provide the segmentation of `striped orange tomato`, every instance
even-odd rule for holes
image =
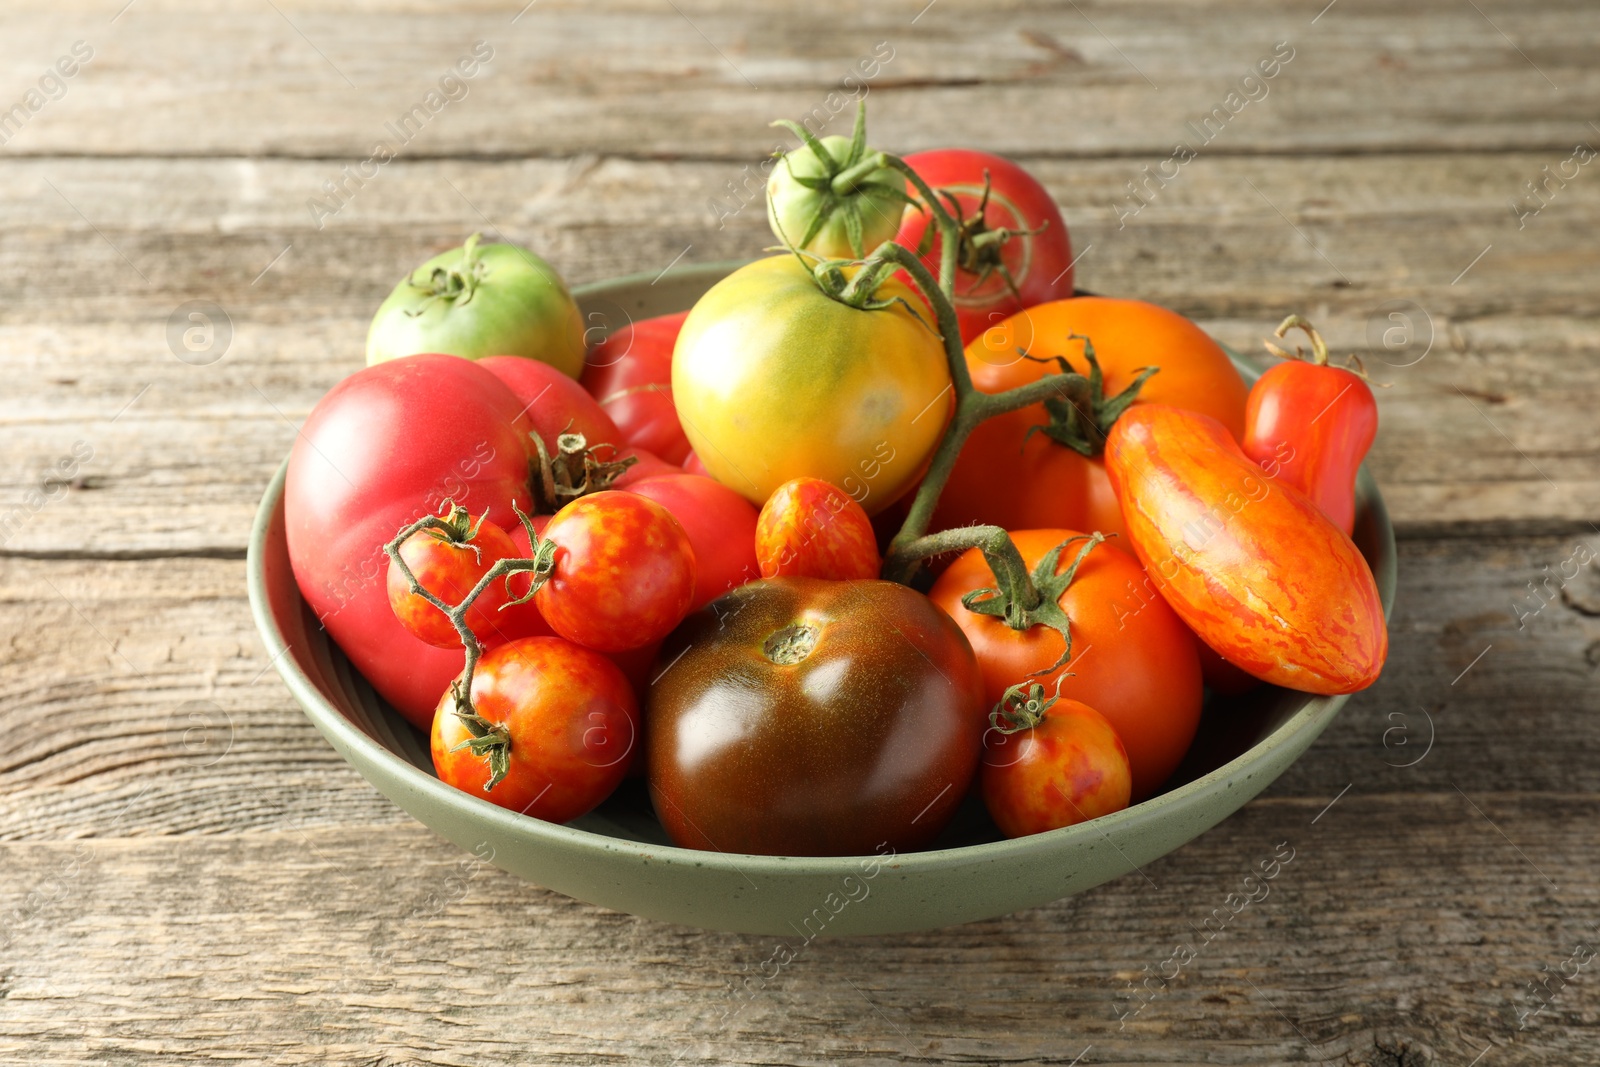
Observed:
[[[1371,570],[1352,541],[1300,492],[1270,478],[1243,452],[1226,427],[1212,418],[1164,405],[1142,403],[1119,417],[1108,438],[1105,452],[1108,475],[1121,506],[1130,543],[1171,606],[1206,643],[1232,663],[1266,681],[1307,692],[1329,694],[1354,692],[1375,682],[1387,657],[1388,639],[1383,609]]]

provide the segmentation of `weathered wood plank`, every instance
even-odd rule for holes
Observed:
[[[879,128],[908,149],[958,143],[1028,154],[1090,155],[1165,152],[1233,92],[1238,110],[1215,139],[1222,152],[1558,148],[1586,135],[1600,78],[1582,45],[1599,27],[1594,8],[1581,0],[1525,5],[1344,1],[1320,17],[1318,3],[996,4],[967,0],[863,6],[842,3],[766,8],[758,20],[727,0],[659,4],[481,3],[441,10],[418,4],[183,5],[145,0],[118,17],[119,1],[77,0],[41,11],[0,12],[0,65],[9,70],[7,107],[80,39],[94,56],[5,146],[7,154],[276,155],[365,158],[379,139],[403,143],[387,130],[483,40],[494,58],[431,115],[403,151],[412,156],[612,154],[753,160],[773,145],[765,124],[772,117],[841,114],[825,128],[845,126],[864,60],[888,56],[867,81]],[[1270,82],[1241,85],[1280,41],[1293,57]]]
[[[41,552],[239,552],[259,493],[292,442],[293,428],[332,383],[359,365],[367,315],[405,268],[472,229],[491,225],[544,251],[575,281],[752,254],[768,240],[759,207],[718,223],[705,202],[737,169],[724,164],[653,165],[596,160],[395,165],[318,232],[300,202],[328,168],[320,163],[33,161],[8,163],[15,194],[0,205],[0,285],[13,295],[0,309],[0,425],[0,515],[21,507],[22,526],[2,550]],[[1119,232],[1110,203],[1137,168],[1131,162],[1043,163],[1038,171],[1064,205],[1080,247],[1082,284],[1101,292],[1139,295],[1184,309],[1238,348],[1250,350],[1285,311],[1298,307],[1325,324],[1336,347],[1361,351],[1382,380],[1383,429],[1373,461],[1403,535],[1469,525],[1478,530],[1576,529],[1600,512],[1591,412],[1600,393],[1599,256],[1586,236],[1600,221],[1600,184],[1572,183],[1521,231],[1506,201],[1544,157],[1507,155],[1432,165],[1426,159],[1200,160]],[[169,348],[167,320],[185,300],[214,300],[231,314],[233,341],[215,364],[182,363]],[[78,444],[93,451],[77,491],[56,490],[42,510],[24,506],[28,492]],[[1410,301],[1411,344],[1384,351],[1391,301]]]
[[[229,560],[51,561],[8,559],[0,562],[0,733],[10,739],[0,769],[0,839],[50,840],[103,831],[120,812],[129,831],[154,834],[238,834],[316,825],[399,823],[407,820],[344,765],[302,716],[260,649],[243,595],[243,564]],[[1600,578],[1568,538],[1493,543],[1453,538],[1403,542],[1390,665],[1375,688],[1354,698],[1309,754],[1278,782],[1269,798],[1329,798],[1349,786],[1359,795],[1454,794],[1454,790],[1562,795],[1600,793],[1600,692],[1593,683],[1600,658]],[[1535,579],[1547,606],[1528,589]]]
[[[1185,849],[1083,896],[995,921],[924,934],[803,944],[787,968],[762,972],[774,940],[685,930],[579,905],[501,874],[412,826],[354,827],[207,840],[130,838],[1,845],[0,913],[8,916],[0,1056],[28,1064],[230,1062],[289,1064],[647,1063],[1069,1064],[1286,1063],[1400,1065],[1466,1064],[1486,1049],[1495,1064],[1593,1064],[1597,1025],[1593,989],[1582,980],[1567,985],[1537,1017],[1528,990],[1596,938],[1589,886],[1600,863],[1595,837],[1572,830],[1600,816],[1595,799],[1451,794],[1395,798],[1349,795],[1319,818],[1326,799],[1250,807]],[[1292,849],[1273,880],[1246,887],[1242,877]],[[1259,898],[1234,916],[1226,901],[1233,893]]]

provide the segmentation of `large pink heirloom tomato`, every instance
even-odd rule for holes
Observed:
[[[295,578],[309,606],[354,665],[381,695],[421,728],[427,729],[440,695],[463,666],[462,650],[431,647],[404,630],[390,606],[385,581],[388,561],[382,548],[402,526],[439,511],[447,499],[510,530],[519,525],[510,503],[528,508],[529,432],[534,428],[520,400],[495,374],[476,363],[450,355],[414,355],[374,365],[343,379],[318,403],[295,440],[286,477],[285,512],[288,549]]]

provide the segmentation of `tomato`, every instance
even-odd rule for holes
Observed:
[[[405,357],[361,370],[339,382],[319,401],[297,435],[288,464],[284,504],[287,545],[293,573],[308,606],[358,670],[388,702],[421,728],[427,728],[440,694],[463,667],[462,650],[435,648],[407,633],[391,609],[386,584],[388,561],[383,548],[403,527],[453,502],[507,530],[518,526],[511,502],[528,506],[529,420],[522,406],[490,372],[467,360],[437,354]]]
[[[1002,392],[1061,369],[1053,360],[1038,362],[1020,357],[1018,348],[1037,358],[1064,356],[1074,372],[1089,374],[1082,337],[1089,337],[1104,378],[1104,394],[1112,398],[1133,385],[1143,367],[1160,366],[1140,387],[1134,404],[1167,403],[1215,417],[1236,435],[1243,435],[1247,387],[1224,350],[1195,324],[1171,311],[1142,301],[1081,297],[1035,306],[984,333],[967,347],[967,361],[976,387],[986,392]],[[1126,529],[1100,454],[1084,455],[1033,429],[1052,420],[1042,403],[986,421],[969,438],[941,497],[933,528],[940,529],[974,523],[998,525],[1006,529],[1067,528],[1122,534]],[[1096,427],[1091,444],[1104,440]]]
[[[780,242],[825,259],[859,259],[896,234],[908,198],[901,191],[905,180],[900,172],[888,167],[875,167],[863,162],[872,151],[865,146],[862,113],[857,113],[859,140],[837,135],[822,137],[784,155],[771,170],[766,191],[769,225]],[[798,134],[801,128],[788,124]]]
[[[1361,690],[1377,679],[1387,655],[1388,639],[1383,607],[1371,571],[1356,546],[1299,491],[1269,479],[1217,420],[1163,405],[1145,404],[1128,411],[1114,426],[1106,446],[1107,468],[1127,519],[1129,540],[1165,599],[1203,641],[1236,666],[1261,679],[1305,692],[1332,694]]]
[[[626,471],[611,484],[613,488],[627,488],[649,479],[677,475],[685,473],[683,469],[666,462],[654,454],[642,448],[631,446],[621,450],[618,454],[619,459],[633,458],[636,462],[629,466]]]
[[[743,585],[688,618],[663,644],[646,708],[647,774],[656,812],[672,840],[683,847],[763,854],[804,855],[870,855],[885,841],[899,851],[927,845],[950,820],[974,775],[985,727],[981,680],[971,648],[953,622],[917,591],[890,582],[832,582],[803,578],[778,578]]]
[[[379,308],[369,330],[366,359],[369,365],[418,353],[447,353],[473,360],[496,355],[520,356],[550,363],[574,379],[582,369],[584,348],[582,323],[576,304],[558,274],[544,261],[526,249],[507,244],[478,245],[479,235],[474,235],[462,246],[430,259],[401,281]]]
[[[1126,552],[1106,541],[1088,549],[1057,601],[1071,621],[1071,660],[1057,667],[1067,646],[1057,630],[1041,625],[1017,632],[1000,617],[976,613],[962,605],[963,596],[995,585],[994,576],[980,549],[965,551],[939,576],[928,595],[958,623],[974,647],[984,678],[984,697],[989,707],[998,705],[1012,686],[1037,681],[1059,697],[1085,702],[1107,718],[1125,745],[1131,767],[1133,796],[1139,800],[1152,796],[1183,759],[1198,726],[1203,694],[1198,648],[1193,635],[1152,586],[1141,566]],[[1034,572],[1054,549],[1065,544],[1050,575],[1064,577],[1089,542],[1073,530],[1014,531],[1012,539],[1026,564]]]
[[[693,549],[684,529],[661,504],[631,493],[609,490],[575,499],[551,519],[542,536],[556,545],[553,570],[534,598],[545,621],[562,637],[601,652],[623,652],[661,639],[685,616],[693,600],[696,579]]]
[[[757,523],[757,510],[739,494],[711,478],[682,472],[648,478],[628,486],[626,490],[660,504],[682,525],[694,553],[696,580],[691,609],[696,609],[733,588],[759,576],[754,546]]]
[[[674,464],[683,463],[691,448],[680,424],[671,393],[671,367],[674,344],[688,312],[641,320],[615,331],[588,353],[581,382],[620,429],[619,443],[639,446]]]
[[[448,690],[440,701],[431,729],[431,751],[436,773],[444,782],[508,809],[553,822],[566,822],[587,812],[608,797],[625,776],[637,735],[639,713],[633,690],[620,669],[604,656],[558,638],[536,637],[512,642],[487,651],[476,665],[470,696],[478,721],[469,723],[456,713],[454,695]]]
[[[1246,412],[1246,430],[1241,442],[1242,450],[1272,476],[1309,497],[1329,519],[1347,535],[1353,532],[1355,516],[1355,482],[1361,462],[1376,436],[1379,412],[1371,389],[1362,375],[1327,363],[1328,351],[1320,335],[1298,316],[1291,316],[1277,331],[1281,338],[1291,325],[1302,325],[1312,337],[1314,353],[1310,361],[1301,361],[1273,345],[1268,347],[1291,361],[1275,365],[1262,374],[1250,391]]]
[[[532,427],[540,436],[547,450],[554,454],[558,438],[563,433],[581,433],[589,445],[622,444],[622,434],[610,417],[577,382],[551,365],[534,360],[508,356],[492,356],[479,361],[479,365],[490,371],[525,405]]]
[[[710,471],[705,466],[699,459],[697,455],[691,450],[687,455],[682,464],[683,469],[690,473],[711,477]]]
[[[804,476],[820,478],[844,489],[871,513],[881,510],[914,482],[943,433],[950,381],[942,342],[930,325],[899,300],[880,310],[859,310],[825,295],[796,256],[780,255],[746,265],[716,284],[692,309],[678,340],[673,362],[673,393],[683,425],[698,457],[715,478],[760,506],[785,481]],[[877,290],[880,298],[910,298],[910,291],[891,278]]]
[[[815,478],[799,478],[781,485],[761,509],[754,539],[760,575],[766,579],[782,575],[836,580],[869,579],[878,577],[881,561],[871,520],[858,503],[832,484]]]
[[[1014,722],[999,721],[989,733],[981,771],[982,794],[992,819],[1007,837],[1015,838],[1073,825],[1127,808],[1131,795],[1130,763],[1122,741],[1106,718],[1083,702],[1047,697],[1043,686],[1034,683],[1007,703],[1016,709]]]
[[[486,520],[475,524],[462,508],[452,514],[440,516],[457,528],[451,532],[428,529],[413,534],[399,547],[401,557],[422,587],[451,606],[459,605],[497,561],[524,555],[500,526]],[[513,605],[505,581],[496,581],[487,586],[467,610],[466,622],[481,645],[494,645],[520,637],[550,633],[531,601]],[[462,649],[462,639],[446,614],[412,590],[399,566],[391,559],[385,584],[392,610],[409,633],[439,648]],[[527,587],[526,575],[512,575],[510,590]]]
[[[1074,295],[1072,250],[1068,230],[1058,209],[1046,189],[1022,168],[1004,157],[965,149],[941,149],[910,154],[904,160],[937,193],[943,193],[947,211],[952,197],[959,205],[963,227],[955,289],[955,306],[964,342],[969,342],[991,326],[1028,307]],[[920,250],[928,242],[921,258],[935,278],[939,277],[942,240],[931,212],[907,210],[894,241],[910,250]],[[1005,229],[1015,236],[998,245],[982,235]],[[906,192],[922,199],[913,185]]]

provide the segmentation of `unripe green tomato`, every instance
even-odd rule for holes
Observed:
[[[857,181],[849,197],[857,207],[862,226],[862,246],[859,251],[852,247],[844,207],[835,210],[811,240],[801,243],[818,211],[826,208],[830,193],[809,189],[795,178],[822,178],[828,172],[813,151],[804,147],[788,153],[772,168],[767,187],[767,205],[770,225],[776,237],[795,243],[796,247],[823,258],[860,258],[897,234],[906,205],[903,196],[905,179],[899,172],[887,167],[878,168]],[[841,136],[830,136],[819,139],[836,160],[844,160],[850,152],[851,139]]]
[[[545,362],[576,378],[583,369],[585,347],[582,321],[577,306],[561,278],[549,264],[528,250],[509,244],[477,245],[475,240],[428,260],[400,282],[380,307],[369,330],[366,359],[368,365],[419,353],[451,354],[474,360],[497,355],[521,356]]]

